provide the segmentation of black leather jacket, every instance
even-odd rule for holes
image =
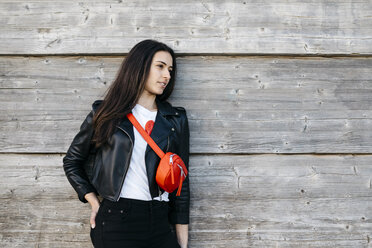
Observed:
[[[109,140],[108,144],[105,145],[96,150],[91,143],[93,132],[92,120],[95,112],[102,101],[97,99],[92,106],[92,110],[81,125],[80,130],[73,140],[63,160],[63,165],[67,178],[77,193],[79,198],[83,202],[87,202],[84,197],[87,193],[94,192],[111,201],[119,201],[120,193],[130,162],[134,141],[133,126],[125,116],[117,126],[117,129]],[[173,107],[167,102],[162,102],[156,99],[158,110],[151,136],[160,148],[165,152],[174,152],[180,156],[188,169],[189,157],[189,132],[188,121],[185,109],[180,107]],[[169,195],[169,219],[172,224],[189,224],[189,206],[190,202],[189,179],[189,174],[183,183],[181,196],[175,197],[176,191]],[[156,172],[160,159],[151,148],[147,146],[145,158],[150,193],[153,198],[164,192],[158,186],[155,179]]]

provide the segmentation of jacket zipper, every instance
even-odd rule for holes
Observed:
[[[127,161],[126,160],[126,165],[129,161],[130,164],[130,160],[132,155],[133,147],[134,145],[132,140],[130,136],[126,131],[121,128],[122,127],[116,126],[125,133],[126,133],[129,138],[131,142],[132,146],[131,145],[130,155]],[[127,172],[129,168],[129,164],[126,168],[124,175],[122,180],[120,190],[123,186],[124,180],[126,176]],[[116,196],[116,201],[119,201],[120,197],[120,192],[122,191],[119,191],[118,194],[117,198]]]

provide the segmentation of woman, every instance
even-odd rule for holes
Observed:
[[[90,220],[91,228],[91,239],[95,247],[152,247],[160,248],[187,247],[189,215],[189,182],[187,176],[183,184],[180,196],[175,196],[176,192],[170,193],[164,191],[157,184],[155,179],[156,171],[160,159],[129,121],[126,115],[131,112],[164,152],[174,152],[180,156],[188,169],[189,151],[189,133],[188,122],[185,110],[180,107],[172,107],[166,100],[171,94],[174,88],[176,69],[176,60],[173,50],[164,44],[153,40],[144,40],[133,47],[123,62],[116,78],[110,87],[103,101],[98,100],[93,103],[92,110],[86,118],[63,159],[65,173],[70,183],[78,194],[79,199],[83,202],[89,202],[92,208]],[[169,223],[175,224],[177,239],[170,230]],[[101,203],[96,195],[101,195],[102,199]]]

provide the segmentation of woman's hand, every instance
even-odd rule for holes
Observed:
[[[100,203],[95,193],[91,192],[92,193],[89,193],[84,196],[86,200],[90,203],[92,209],[91,211],[90,222],[91,228],[95,228],[96,225],[95,220],[97,214],[100,206]]]

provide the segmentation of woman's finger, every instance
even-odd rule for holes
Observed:
[[[92,208],[90,220],[91,227],[94,228],[95,228],[96,222],[95,224],[95,219],[99,208],[96,210],[95,210]]]

